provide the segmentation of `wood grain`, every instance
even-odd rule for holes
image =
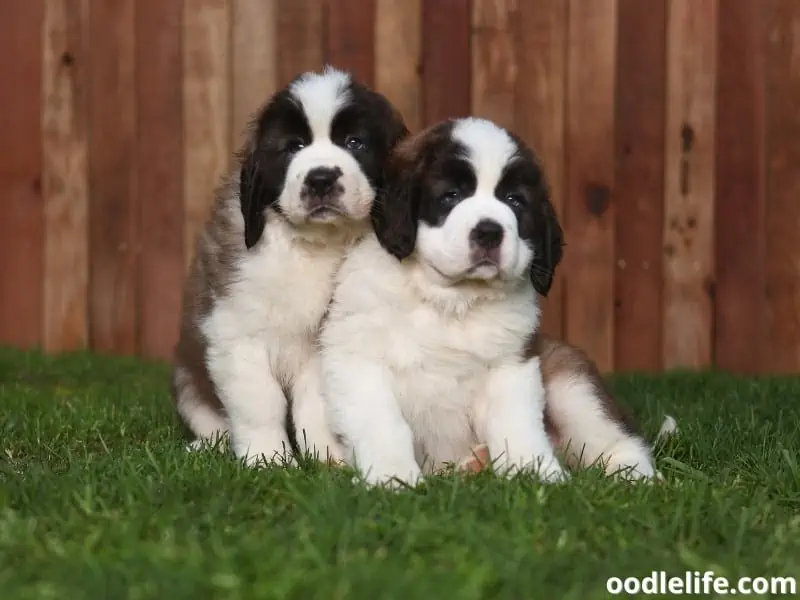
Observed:
[[[88,0],[47,0],[44,4],[42,137],[43,143],[44,261],[43,349],[52,352],[80,349],[88,346],[89,270],[89,196],[88,141]]]
[[[197,236],[206,221],[215,190],[230,163],[230,67],[229,52],[230,8],[228,0],[185,0],[183,15],[183,104],[184,126],[183,136],[184,150],[184,239],[185,261],[188,266],[194,254]]]
[[[550,188],[552,201],[563,226],[565,207],[565,126],[567,38],[568,19],[567,4],[561,0],[540,0],[536,2],[520,1],[518,8],[515,46],[516,50],[517,72],[515,91],[515,110],[516,132],[531,145],[541,159]],[[542,331],[553,336],[561,336],[563,332],[563,288],[564,270],[562,266],[557,269],[553,285],[546,299],[542,299]]]
[[[412,131],[418,131],[422,124],[421,105],[422,90],[420,73],[421,69],[421,0],[377,0],[375,22],[375,87],[393,103],[404,117],[407,127]]]
[[[140,354],[148,358],[166,359],[171,356],[178,332],[184,271],[183,204],[182,46],[181,40],[183,0],[136,0],[136,85],[138,109],[137,185],[140,226],[139,296],[138,300]]]
[[[332,0],[329,4],[327,12],[325,57],[328,64],[351,73],[354,78],[370,86],[374,84],[375,58],[375,26],[376,7],[375,0]]]
[[[616,22],[616,0],[571,0],[569,5],[567,146],[568,150],[566,212],[566,256],[563,269],[566,273],[565,326],[567,339],[584,349],[604,373],[613,369],[614,349],[614,197],[614,101]]]
[[[703,368],[712,365],[714,246],[714,181],[717,0],[670,0],[668,7],[668,28],[664,216],[663,360],[665,368]]]
[[[776,372],[800,372],[800,129],[800,4],[793,0],[770,0],[768,17],[769,35],[767,78],[768,152],[767,156],[768,186],[768,199],[766,219],[766,259],[768,322],[767,369]]]
[[[471,13],[469,0],[426,0],[422,2],[423,78],[423,126],[432,124],[444,119],[468,116],[471,112],[470,102],[471,94],[470,71],[470,23]]]
[[[278,0],[232,0],[232,62],[231,149],[237,149],[242,145],[247,125],[251,118],[277,89],[278,74],[277,51]]]
[[[90,181],[90,342],[95,351],[131,354],[138,352],[137,285],[138,210],[136,190],[136,132],[134,10],[136,0],[106,0],[90,2],[90,106],[89,110],[90,136],[89,153]]]
[[[717,113],[715,250],[716,254],[715,329],[714,345],[716,367],[744,373],[754,373],[760,371],[766,343],[765,212],[765,37],[766,25],[764,3],[747,0],[726,0],[718,15],[718,54]]]
[[[516,47],[517,32],[519,24],[519,0],[472,0],[471,54],[472,60],[471,83],[471,99],[472,113],[477,116],[489,119],[504,127],[513,130],[516,124],[515,116],[517,105],[515,96],[518,70]]]
[[[661,319],[662,258],[666,57],[666,0],[619,0],[617,48],[615,215],[616,255],[615,290],[615,370],[655,371],[661,369]]]
[[[43,294],[43,236],[41,108],[42,76],[42,45],[43,3],[9,1],[0,3],[0,81],[5,82],[6,89],[0,96],[0,193],[3,205],[3,216],[0,220],[0,279],[3,283],[0,301],[0,343],[28,347],[37,346],[41,343]]]
[[[283,86],[304,72],[322,69],[325,60],[324,49],[325,22],[324,18],[326,5],[324,0],[278,0],[278,33],[277,37],[278,59],[278,85]]]

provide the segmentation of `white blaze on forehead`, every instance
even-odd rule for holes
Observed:
[[[290,86],[290,93],[301,103],[312,133],[313,140],[328,139],[332,120],[348,99],[348,87],[351,81],[348,74],[328,66],[322,73],[307,73]]]
[[[452,134],[453,139],[464,145],[467,151],[467,158],[473,166],[477,180],[476,194],[481,193],[494,195],[494,190],[502,175],[507,165],[518,151],[517,145],[508,133],[502,128],[490,121],[474,117],[456,120]]]

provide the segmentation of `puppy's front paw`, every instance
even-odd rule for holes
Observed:
[[[566,481],[569,479],[569,475],[565,469],[560,465],[557,459],[554,457],[545,462],[541,462],[538,471],[538,476],[543,482],[550,483],[558,483]]]
[[[522,460],[512,461],[504,465],[500,470],[507,476],[511,476],[522,471],[535,474],[542,482],[549,483],[557,483],[565,481],[569,479],[569,475],[565,469],[561,466],[556,457],[552,454],[545,454],[535,456],[527,460]]]
[[[401,489],[405,487],[414,487],[420,483],[422,479],[422,473],[418,466],[414,463],[413,465],[409,464],[401,465],[402,464],[381,466],[374,464],[368,466],[362,471],[364,481],[371,486],[384,486],[390,489]]]
[[[235,436],[232,444],[234,455],[249,467],[286,466],[293,466],[295,462],[289,442],[285,435],[251,435]]]

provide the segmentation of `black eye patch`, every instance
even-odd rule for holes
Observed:
[[[307,119],[301,107],[287,94],[279,94],[260,117],[258,125],[258,143],[260,151],[286,153],[291,155],[312,142],[312,133]]]
[[[420,209],[420,219],[432,226],[438,226],[442,224],[456,205],[464,199],[474,195],[477,185],[477,180],[471,165],[463,159],[451,155],[432,167],[424,184],[422,203]]]
[[[517,218],[519,235],[523,238],[531,240],[535,233],[535,216],[540,212],[538,204],[546,200],[547,195],[544,185],[543,175],[539,166],[532,160],[525,156],[518,156],[506,168],[494,191],[495,197],[510,207]]]
[[[338,146],[352,152],[368,151],[379,141],[369,125],[368,114],[354,106],[346,106],[334,118],[331,124],[331,141]]]

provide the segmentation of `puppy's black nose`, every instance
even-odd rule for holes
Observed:
[[[328,167],[317,167],[310,170],[305,177],[305,185],[310,193],[315,196],[323,196],[329,193],[342,173],[341,169],[337,167],[332,168]]]
[[[480,247],[487,250],[499,247],[502,242],[504,233],[502,226],[496,221],[488,219],[483,219],[476,224],[470,233],[470,240]]]

